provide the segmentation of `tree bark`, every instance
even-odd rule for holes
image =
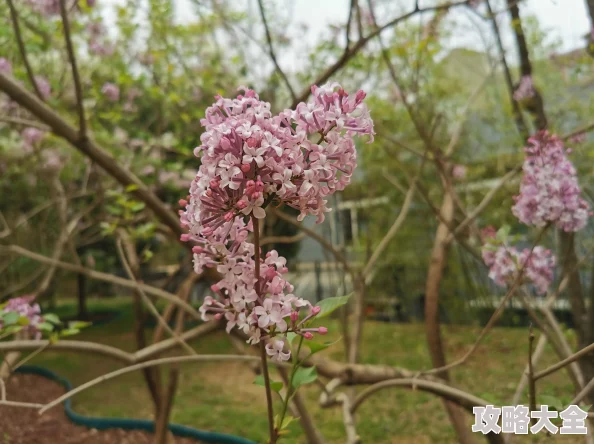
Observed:
[[[439,322],[439,291],[447,256],[448,245],[447,240],[449,232],[448,226],[453,222],[454,214],[454,203],[452,195],[446,190],[441,208],[442,221],[438,225],[428,271],[425,292],[425,325],[428,344],[433,366],[438,367],[446,366],[446,362]],[[457,405],[443,398],[443,403],[452,424],[456,431],[460,443],[470,443],[474,442],[471,430],[465,419],[465,412]],[[447,370],[437,374],[446,381],[450,379]]]

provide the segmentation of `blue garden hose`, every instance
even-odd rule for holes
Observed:
[[[154,432],[154,421],[149,420],[133,419],[109,418],[87,417],[72,411],[71,398],[64,401],[64,408],[66,416],[75,424],[101,430],[109,429],[140,430],[150,432]],[[169,429],[174,436],[190,438],[196,439],[206,443],[229,444],[257,444],[247,439],[226,434],[204,431],[181,425],[175,424],[170,424]],[[16,373],[33,374],[47,378],[60,384],[68,391],[72,389],[71,383],[53,372],[45,368],[36,366],[23,366],[16,369]]]

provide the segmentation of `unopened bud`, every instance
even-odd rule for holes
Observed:
[[[319,327],[318,329],[318,333],[322,335],[323,335],[327,334],[328,330],[326,327]]]
[[[305,339],[310,340],[313,338],[313,334],[310,332],[305,332],[303,335]]]

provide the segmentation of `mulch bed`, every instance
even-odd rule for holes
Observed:
[[[91,429],[73,424],[66,416],[62,406],[58,406],[41,415],[35,409],[29,408],[0,406],[0,443],[5,444],[150,444],[154,442],[152,434],[141,431],[130,431],[118,429],[104,430]],[[58,397],[64,393],[64,388],[58,384],[37,375],[21,374],[15,374],[6,382],[7,394],[7,400],[36,403],[46,403]],[[175,444],[196,444],[200,441],[175,437]]]

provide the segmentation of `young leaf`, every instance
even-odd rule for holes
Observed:
[[[125,190],[127,191],[125,192],[130,192],[138,190],[139,188],[137,184],[131,184],[127,186],[126,186]]]
[[[21,326],[25,326],[29,325],[30,321],[27,317],[23,316],[20,316],[17,322],[17,324]]]
[[[321,310],[315,318],[317,319],[329,316],[333,312],[339,308],[347,303],[352,294],[353,293],[343,296],[333,297],[324,299],[317,304],[317,305],[321,307]]]
[[[42,322],[36,326],[37,328],[38,329],[42,331],[50,332],[54,330],[54,325],[48,322]]]
[[[324,350],[329,347],[339,342],[342,338],[342,337],[335,340],[337,341],[323,343],[311,342],[307,342],[307,346],[310,350],[310,356],[314,354]]]
[[[65,329],[60,332],[60,336],[64,337],[68,336],[72,336],[77,334],[81,331],[79,329],[73,328],[67,328],[69,329]]]
[[[73,321],[68,324],[69,329],[75,329],[79,330],[83,328],[85,328],[93,324],[91,322],[77,321]]]
[[[43,315],[43,319],[46,321],[56,325],[60,325],[62,323],[57,315],[52,313],[48,313]]]
[[[8,326],[13,325],[17,323],[20,317],[19,313],[13,312],[8,312],[2,315],[2,321],[4,325],[4,326]]]
[[[286,429],[293,421],[297,419],[297,418],[287,415],[283,420],[282,424],[280,428],[282,430]]]
[[[315,367],[299,367],[295,373],[293,380],[293,386],[295,390],[302,385],[308,384],[314,382],[317,378],[317,372]]]
[[[270,381],[270,386],[273,391],[278,393],[283,388],[283,384],[282,382],[274,381]],[[254,384],[264,387],[265,387],[265,383],[264,378],[262,375],[258,375],[254,381]]]

